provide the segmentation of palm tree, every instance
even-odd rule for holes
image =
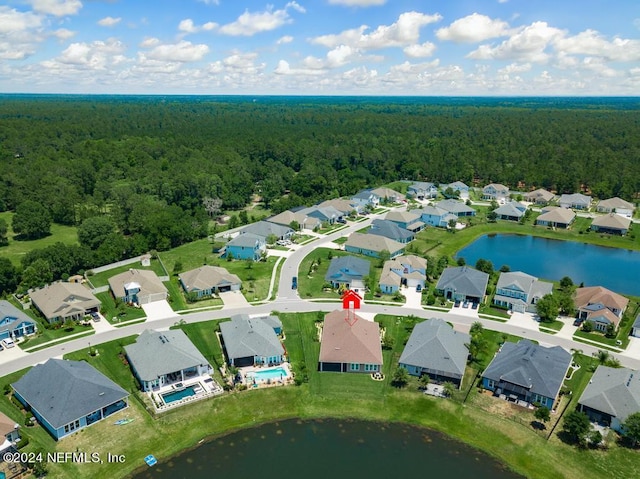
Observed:
[[[604,350],[599,350],[597,353],[597,358],[600,364],[603,365],[610,359],[610,354],[608,351]]]
[[[448,381],[443,384],[443,390],[446,397],[452,397],[455,392],[457,389],[455,385],[452,382]]]
[[[422,389],[427,389],[427,387],[430,382],[430,378],[428,374],[426,373],[424,373],[420,378],[420,383],[422,387]]]

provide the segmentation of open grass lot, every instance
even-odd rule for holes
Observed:
[[[9,245],[0,247],[0,257],[5,257],[11,260],[14,265],[21,266],[21,258],[28,252],[35,249],[41,249],[59,242],[66,244],[77,244],[77,228],[72,226],[65,226],[52,223],[51,228],[51,235],[41,239],[25,241],[16,241],[11,225],[14,212],[1,212],[0,218],[5,220],[8,226],[7,236]]]
[[[159,276],[164,276],[167,274],[164,270],[160,262],[156,259],[152,259],[150,267],[143,267],[139,262],[121,266],[88,276],[88,278],[94,288],[108,285],[109,278],[132,269],[152,270]]]
[[[171,327],[171,329],[182,329],[196,347],[210,363],[213,367],[218,368],[224,363],[223,353],[219,342],[216,335],[219,323],[225,319],[199,323],[187,324],[182,324]]]
[[[136,397],[131,397],[129,408],[56,444],[41,428],[25,429],[31,440],[27,450],[99,452],[103,458],[109,453],[126,455],[125,463],[49,465],[49,478],[110,479],[122,477],[136,469],[145,468],[143,457],[151,453],[158,457],[161,464],[178,451],[194,446],[201,440],[230,431],[290,417],[309,418],[327,417],[352,418],[408,423],[435,429],[484,450],[526,477],[539,478],[599,479],[603,477],[630,478],[636,477],[640,453],[619,447],[613,442],[607,451],[580,450],[562,443],[554,435],[548,443],[528,425],[490,413],[478,407],[466,407],[456,401],[426,397],[412,382],[405,389],[395,389],[387,383],[413,322],[412,318],[381,316],[376,318],[396,340],[393,349],[384,352],[386,381],[374,383],[368,375],[354,374],[321,373],[316,372],[319,344],[314,339],[317,313],[280,315],[285,329],[287,349],[294,367],[300,375],[301,362],[305,363],[309,381],[301,385],[228,394],[182,407],[153,419]],[[86,360],[127,389],[134,390],[135,384],[129,369],[118,355],[124,345],[134,341],[134,336],[99,346],[100,356],[91,357],[88,349],[66,356],[70,359]],[[203,354],[218,355],[212,335],[216,322],[182,326]],[[23,422],[21,414],[6,396],[0,396],[0,409],[18,422]],[[123,417],[134,418],[133,422],[124,426],[114,426],[114,421]],[[18,379],[21,373],[0,379],[0,387]],[[495,336],[496,344],[502,335],[485,330],[486,335]],[[588,376],[580,378],[574,375],[574,380],[587,384]]]

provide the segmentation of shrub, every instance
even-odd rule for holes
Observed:
[[[21,449],[28,445],[29,444],[29,440],[28,437],[24,436],[22,436],[20,440],[16,445],[17,450],[18,449]]]

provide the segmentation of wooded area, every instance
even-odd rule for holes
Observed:
[[[164,250],[206,235],[210,216],[217,209],[243,208],[256,192],[273,212],[347,194],[400,179],[448,182],[459,180],[474,186],[496,181],[524,191],[539,187],[570,193],[585,189],[598,198],[617,196],[630,200],[637,198],[640,187],[640,110],[637,99],[430,99],[238,97],[31,96],[4,95],[0,104],[0,211],[16,211],[13,229],[25,239],[46,235],[49,222],[81,227],[79,251],[70,251],[76,271],[153,249]],[[42,250],[25,256],[24,268],[47,255]],[[95,216],[104,220],[84,222]]]

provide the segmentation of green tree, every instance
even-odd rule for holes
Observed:
[[[465,266],[466,262],[465,258],[463,257],[458,257],[456,261],[457,265],[460,266]]]
[[[562,314],[568,316],[574,316],[576,312],[575,303],[571,292],[557,292],[553,294],[557,301],[558,306]]]
[[[448,381],[446,381],[443,385],[443,392],[446,397],[453,397],[453,396],[457,390],[457,387],[452,382]]]
[[[0,246],[4,246],[8,245],[8,236],[7,238],[8,231],[8,227],[7,223],[4,219],[0,219]]]
[[[430,382],[430,378],[429,374],[425,373],[423,373],[420,377],[420,382],[421,386],[423,389],[427,389],[427,387]]]
[[[501,266],[499,270],[501,272],[510,272],[510,266],[505,264]]]
[[[566,435],[569,441],[569,442],[577,444],[581,446],[585,444],[587,434],[588,434],[591,428],[590,422],[588,417],[585,413],[574,410],[566,415],[564,419],[562,430]]]
[[[4,295],[6,293],[11,293],[15,291],[17,284],[18,276],[16,267],[12,263],[9,259],[4,257],[0,257],[0,295]]]
[[[470,335],[473,336],[479,335],[483,333],[484,332],[484,328],[481,322],[480,321],[476,321],[474,322],[473,322],[470,328]]]
[[[408,383],[409,375],[406,369],[402,367],[398,366],[395,370],[392,377],[392,385],[398,388],[404,388]]]
[[[590,447],[596,448],[595,447],[599,446],[603,439],[602,434],[597,429],[593,429],[588,433],[587,437]]]
[[[395,339],[389,334],[385,334],[382,341],[382,345],[383,349],[389,350],[393,349],[393,348],[395,344]]]
[[[492,261],[481,258],[479,259],[478,259],[475,265],[475,269],[486,273],[490,275],[493,274],[494,270],[493,266]]]
[[[635,412],[627,417],[623,424],[623,434],[631,443],[634,448],[640,441],[640,412]]]
[[[389,260],[390,260],[391,256],[390,252],[385,249],[381,251],[380,252],[378,256],[378,267],[382,268],[383,267],[385,262]]]
[[[116,229],[116,225],[111,218],[104,216],[93,216],[84,220],[78,228],[78,239],[81,244],[86,246],[93,250],[98,249],[112,233],[114,233]]]
[[[598,350],[596,357],[597,357],[599,364],[603,365],[609,360],[611,355],[610,355],[609,351],[605,350]]]
[[[549,409],[545,406],[539,406],[534,412],[534,417],[540,422],[544,425],[545,424],[550,420],[550,413]]]
[[[448,223],[448,227],[449,231],[454,232],[455,234],[456,230],[457,220],[455,219],[451,219]]]
[[[17,207],[12,222],[12,226],[14,233],[26,239],[35,239],[44,237],[50,235],[51,221],[51,217],[48,211],[35,201],[30,200],[26,200]]]
[[[266,243],[269,245],[275,245],[278,240],[277,236],[274,234],[269,234],[266,238]]]
[[[559,283],[561,288],[566,291],[571,290],[569,289],[573,288],[574,284],[571,278],[567,276],[564,276],[560,281]]]
[[[31,265],[24,269],[22,276],[21,289],[25,291],[34,287],[41,287],[49,283],[53,280],[53,276],[50,265],[45,259],[36,259]]]
[[[498,216],[496,212],[492,210],[487,213],[487,218],[488,222],[493,223],[497,222]]]
[[[536,306],[536,310],[539,317],[541,321],[546,322],[552,322],[557,319],[558,313],[558,305],[555,297],[551,294],[547,294],[537,301]]]

